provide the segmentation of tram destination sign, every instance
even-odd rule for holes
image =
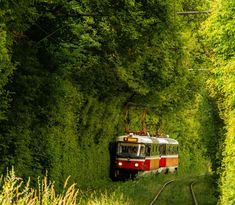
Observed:
[[[129,142],[138,142],[138,139],[136,138],[130,137],[126,137],[125,136],[124,141]]]

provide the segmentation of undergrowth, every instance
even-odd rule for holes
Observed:
[[[115,192],[109,193],[107,192],[99,193],[95,191],[85,192],[77,188],[75,183],[68,187],[68,182],[69,178],[65,181],[63,190],[61,193],[57,193],[53,182],[49,182],[47,178],[41,179],[39,177],[38,181],[37,188],[32,188],[30,185],[30,178],[25,184],[22,178],[16,177],[14,170],[11,170],[5,177],[1,177],[0,184],[1,188],[0,193],[0,204],[3,205],[45,205],[74,205],[78,204],[97,205],[117,205],[121,204],[125,205],[129,204],[127,200],[124,197],[122,193]]]
[[[65,205],[139,205],[150,203],[157,192],[165,182],[174,179],[178,179],[177,181],[195,178],[195,176],[191,176],[184,177],[176,173],[172,174],[151,174],[146,176],[138,177],[134,180],[125,181],[106,184],[105,187],[99,188],[100,187],[83,190],[76,184],[69,185],[69,177],[65,182],[62,191],[58,192],[55,187],[55,183],[49,181],[47,177],[42,178],[38,178],[36,189],[31,186],[30,178],[27,182],[24,182],[22,178],[17,177],[13,169],[5,176],[0,178],[0,204],[3,205]],[[195,189],[202,204],[205,202],[209,204],[216,204],[216,199],[210,193],[212,201],[207,197],[201,197],[201,192],[199,188],[203,186],[204,187],[203,192],[207,193],[211,188],[212,182],[203,179],[210,179],[206,177],[196,183]],[[200,183],[204,183],[201,186]],[[180,188],[178,190],[180,193]]]

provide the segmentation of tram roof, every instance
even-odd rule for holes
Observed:
[[[116,138],[116,141],[118,141],[125,142],[123,141],[132,142],[145,143],[149,143],[152,144],[150,143],[165,144],[178,144],[178,141],[174,139],[166,137],[152,137],[148,135],[143,135],[129,134],[125,134],[127,135],[119,136]],[[128,140],[131,139],[137,139],[136,141],[132,140]]]
[[[177,140],[170,138],[164,138],[158,137],[160,138],[157,138],[160,144],[179,144]]]

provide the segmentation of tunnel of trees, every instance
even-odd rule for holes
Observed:
[[[84,186],[109,177],[109,167],[110,159],[108,145],[117,136],[124,133],[125,121],[125,108],[128,103],[140,104],[150,109],[146,116],[146,124],[150,132],[160,129],[179,141],[180,145],[180,173],[185,174],[190,172],[203,173],[211,168],[217,179],[221,205],[234,202],[235,178],[235,144],[234,140],[235,132],[235,63],[234,59],[235,49],[235,24],[234,20],[235,2],[231,0],[224,1],[176,0],[163,1],[157,0],[86,0],[80,1],[52,0],[0,0],[0,7],[0,173],[5,173],[8,168],[14,166],[18,175],[26,178],[30,176],[34,179],[47,173],[48,177],[56,182],[57,187],[62,186],[66,178],[70,175],[74,181],[78,181]],[[133,129],[140,129],[140,117],[142,110],[132,107],[129,111],[128,121]],[[193,11],[211,10],[210,12],[194,15],[177,15],[177,11]]]

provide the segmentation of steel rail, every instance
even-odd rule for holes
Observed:
[[[158,192],[155,197],[151,202],[150,205],[152,205],[156,202],[160,195],[168,184],[173,183],[171,182],[176,181],[179,179],[174,179],[176,180],[171,180],[165,183],[162,187]],[[194,194],[193,186],[196,182],[197,181],[193,181],[190,185],[190,190],[194,203],[194,205],[198,205],[198,204],[195,193]]]
[[[196,182],[197,181],[193,181],[190,186],[191,193],[193,198],[194,202],[195,205],[199,205],[198,204],[193,188],[193,186]]]
[[[163,191],[166,186],[176,180],[171,180],[167,182],[162,186],[162,187],[155,197],[151,202],[150,205],[153,205],[160,195],[162,191]]]

